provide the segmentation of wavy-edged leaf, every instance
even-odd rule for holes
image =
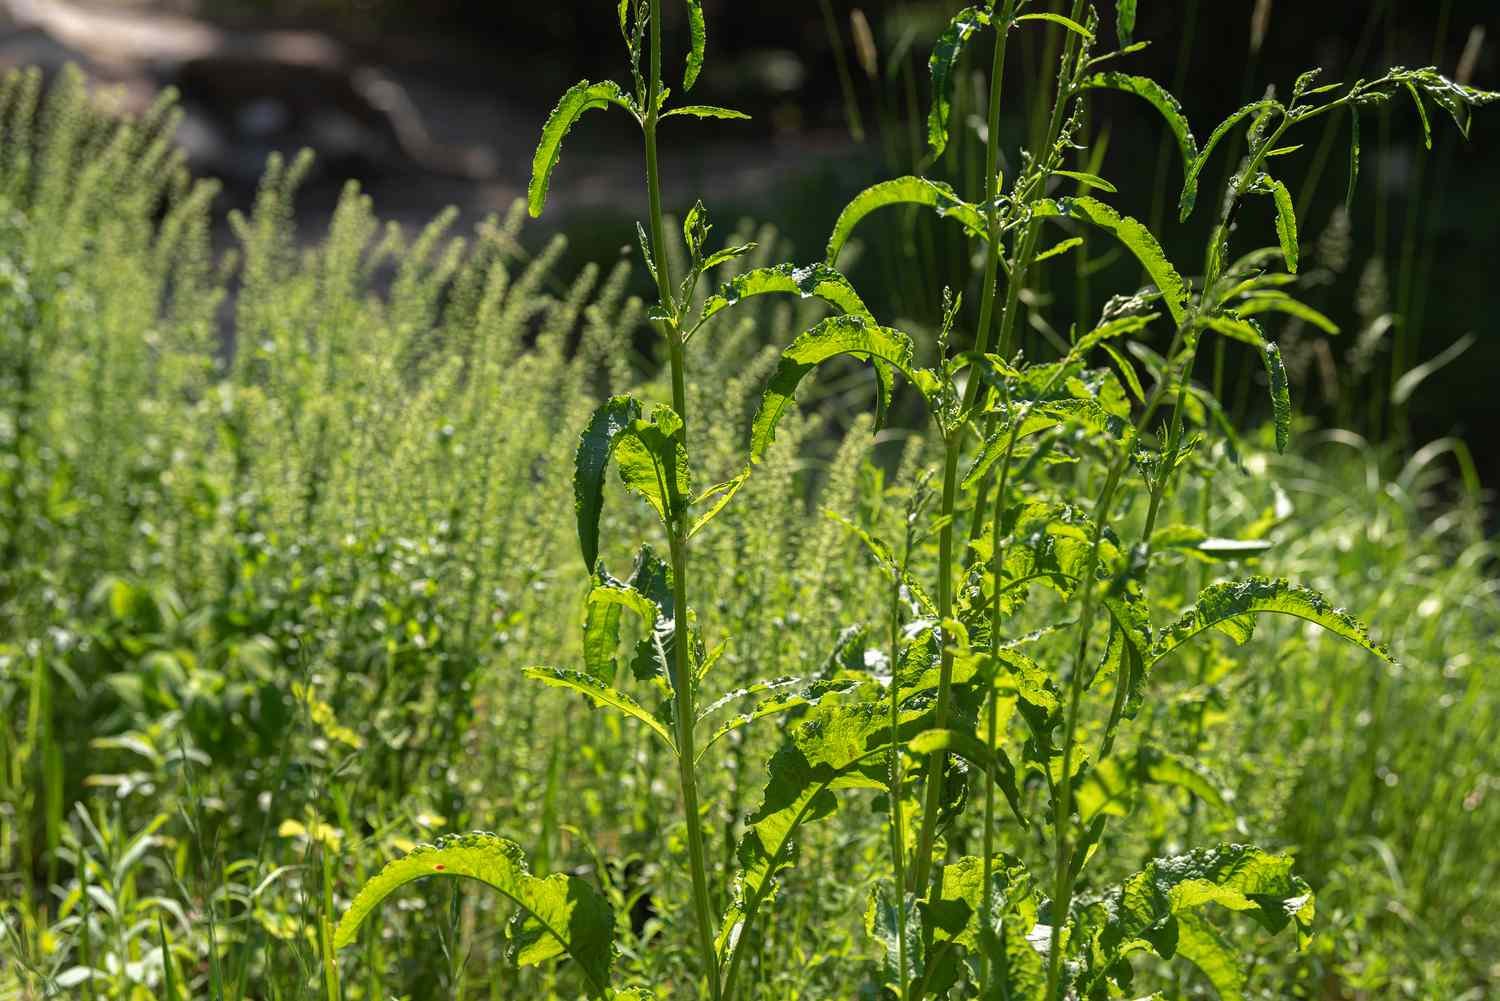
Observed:
[[[644,680],[657,674],[654,643],[659,640],[665,653],[669,653],[675,640],[675,625],[670,567],[647,545],[642,545],[628,581],[617,580],[600,567],[594,576],[594,585],[587,598],[584,631],[585,666],[589,674],[605,685],[612,685],[619,671],[615,658],[620,638],[621,611],[629,610],[639,618],[649,635],[638,641],[633,664],[636,675]]]
[[[642,722],[671,748],[675,748],[675,742],[671,733],[663,722],[638,703],[633,697],[601,682],[587,674],[562,668],[546,667],[527,667],[523,672],[525,676],[552,687],[570,690],[588,697],[596,707],[610,707]]]
[[[800,267],[790,264],[783,264],[751,270],[733,278],[705,301],[701,316],[703,321],[732,306],[754,296],[771,293],[796,295],[802,298],[819,298],[843,314],[859,316],[873,323],[874,318],[847,278],[833,267],[819,263]]]
[[[1314,911],[1313,896],[1307,884],[1293,873],[1292,857],[1268,853],[1254,846],[1222,844],[1214,848],[1196,849],[1180,856],[1157,858],[1109,894],[1108,917],[1095,943],[1106,958],[1115,958],[1139,948],[1148,948],[1167,960],[1175,956],[1178,936],[1177,919],[1212,904],[1247,914],[1273,933],[1295,922],[1300,946],[1309,941]]]
[[[644,498],[668,527],[685,512],[691,492],[691,478],[686,451],[678,431],[682,425],[681,419],[665,404],[657,404],[653,409],[649,420],[634,419],[615,437],[614,456],[620,479],[628,489]]]
[[[731,903],[724,916],[716,944],[726,972],[726,994],[741,960],[744,929],[755,917],[763,903],[774,893],[776,876],[795,862],[795,835],[803,824],[831,816],[838,808],[837,789],[887,789],[890,730],[889,704],[879,696],[850,702],[824,701],[812,707],[807,717],[789,729],[785,742],[769,761],[769,776],[760,807],[749,817],[737,850],[738,871],[734,881]],[[908,731],[922,728],[931,711],[929,707],[904,713],[899,724]]]
[[[1190,296],[1189,286],[1172,265],[1155,237],[1146,226],[1134,218],[1123,215],[1110,206],[1087,195],[1055,199],[1041,199],[1034,203],[1032,212],[1041,217],[1069,217],[1089,223],[1111,234],[1135,256],[1162,294],[1164,305],[1180,327],[1185,318]]]
[[[981,7],[965,7],[957,13],[937,39],[929,60],[929,66],[932,85],[932,104],[928,119],[928,143],[934,155],[940,155],[945,150],[949,137],[951,107],[954,84],[954,76],[964,45],[979,28],[990,24],[990,13]]]
[[[1312,589],[1293,584],[1284,578],[1258,577],[1213,584],[1201,591],[1195,604],[1174,623],[1164,628],[1151,651],[1150,658],[1154,664],[1205,630],[1215,627],[1241,644],[1249,639],[1253,631],[1254,615],[1279,614],[1306,620],[1394,664],[1387,647],[1373,642],[1364,624],[1348,613],[1332,605],[1324,595]]]
[[[1187,174],[1179,201],[1180,221],[1186,222],[1195,207],[1198,188],[1198,178],[1218,144],[1234,127],[1251,115],[1280,105],[1273,100],[1263,99],[1248,104],[1235,111],[1216,127],[1193,161],[1191,168]]]
[[[523,851],[516,843],[482,831],[441,838],[433,845],[419,845],[365,883],[340,920],[334,939],[335,950],[351,945],[361,924],[387,896],[414,880],[430,877],[455,877],[476,880],[500,892],[520,907],[511,929],[514,960],[522,965],[531,965],[565,954],[572,959],[588,982],[590,995],[599,999],[608,996],[613,953],[614,912],[607,900],[587,881],[563,873],[541,878],[530,874]]]
[[[708,105],[686,105],[673,108],[663,113],[659,118],[664,119],[680,116],[689,116],[701,119],[736,120],[752,120],[750,115],[734,109]]]
[[[686,64],[683,81],[685,92],[691,90],[698,78],[704,63],[706,44],[706,25],[701,0],[686,0],[690,35],[690,49]]]
[[[1134,429],[1130,422],[1108,411],[1097,401],[1085,399],[1060,399],[1033,404],[1023,415],[1016,436],[1017,441],[1056,426],[1070,424],[1081,426],[1102,436],[1116,446],[1128,449],[1135,440]],[[961,484],[965,490],[974,487],[1003,455],[1009,446],[1013,422],[1007,418],[998,424],[965,474]]]
[[[1089,76],[1081,82],[1080,87],[1113,89],[1138,96],[1153,106],[1165,120],[1179,147],[1183,164],[1184,178],[1188,176],[1198,155],[1197,145],[1188,121],[1180,103],[1170,92],[1150,78],[1118,72],[1105,72]]]
[[[539,217],[544,206],[552,173],[561,156],[562,142],[572,127],[584,112],[613,105],[623,108],[633,115],[638,115],[633,99],[617,84],[609,80],[596,83],[583,80],[566,91],[545,121],[540,141],[534,155],[532,173],[528,189],[528,206],[531,217]]]
[[[1093,39],[1092,33],[1081,24],[1064,15],[1050,12],[1023,14],[1015,18],[1015,22],[1040,21],[1052,23],[1061,26],[1085,39]]]
[[[984,238],[987,226],[986,220],[978,207],[960,199],[951,187],[945,183],[914,176],[907,176],[878,183],[859,193],[845,206],[836,222],[828,243],[825,260],[832,267],[856,226],[874,210],[894,205],[913,204],[933,208],[941,218],[952,218],[959,222],[974,236]]]
[[[1018,857],[1003,854],[992,857],[990,887],[984,887],[984,859],[969,855],[935,868],[931,886],[917,903],[925,939],[932,947],[926,966],[933,971],[924,985],[941,997],[942,983],[958,972],[948,951],[961,948],[971,956],[983,951],[989,958],[988,1001],[1039,999],[1045,991],[1047,977],[1044,958],[1027,938],[1037,926],[1039,902],[1034,881]]]
[[[1261,350],[1260,354],[1267,373],[1273,409],[1277,453],[1284,453],[1290,439],[1292,413],[1289,390],[1289,382],[1279,346],[1272,342],[1267,342]]]
[[[795,392],[802,379],[818,365],[836,356],[849,355],[870,360],[876,373],[881,413],[889,406],[893,370],[909,373],[913,352],[911,339],[899,330],[880,326],[858,316],[842,315],[827,318],[797,337],[783,353],[764,393],[751,427],[750,457],[753,464],[761,461],[774,438],[776,426],[785,410],[793,401]]]
[[[611,398],[597,408],[580,437],[575,457],[574,491],[576,515],[580,549],[588,571],[593,574],[598,557],[599,518],[602,511],[604,476],[619,437],[641,415],[641,406],[633,397],[622,395]]]
[[[1277,179],[1262,174],[1262,183],[1272,196],[1276,212],[1276,231],[1287,271],[1294,274],[1298,271],[1300,254],[1298,230],[1294,205],[1290,192],[1284,183]]]

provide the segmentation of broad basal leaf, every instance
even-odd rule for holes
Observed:
[[[1071,217],[1091,224],[1112,234],[1137,258],[1162,294],[1164,304],[1179,327],[1184,321],[1190,298],[1190,288],[1167,258],[1159,243],[1147,227],[1134,218],[1122,215],[1106,204],[1088,196],[1041,200],[1033,204],[1034,214],[1041,217]]]
[[[621,88],[610,80],[593,84],[584,79],[564,93],[544,124],[542,135],[534,155],[532,173],[528,191],[528,205],[531,216],[537,217],[541,214],[547,195],[551,174],[560,158],[562,142],[578,118],[586,111],[616,105],[638,116],[633,99]]]
[[[607,997],[613,954],[614,913],[608,901],[588,882],[570,875],[556,874],[543,878],[530,874],[522,849],[513,842],[482,831],[443,838],[433,845],[420,845],[400,859],[392,862],[363,886],[339,922],[333,945],[338,950],[352,943],[362,922],[390,893],[415,880],[432,876],[470,878],[496,889],[520,907],[511,928],[513,957],[521,965],[531,965],[566,954],[583,974],[592,998]]]
[[[1216,627],[1241,643],[1248,640],[1253,630],[1253,616],[1259,614],[1282,614],[1309,621],[1388,661],[1393,660],[1388,650],[1371,639],[1365,625],[1341,609],[1335,607],[1319,592],[1279,579],[1253,577],[1247,579],[1214,584],[1200,592],[1196,604],[1171,625],[1164,628],[1151,653],[1151,661],[1157,661],[1205,630]]]
[[[640,404],[634,398],[622,395],[611,398],[595,411],[580,438],[575,459],[574,489],[577,526],[581,553],[589,573],[593,574],[598,558],[598,542],[599,520],[602,508],[604,476],[619,437],[641,414]]]
[[[830,266],[835,265],[841,251],[858,223],[875,210],[893,205],[910,204],[932,207],[941,218],[952,218],[961,223],[973,236],[985,238],[987,223],[978,207],[961,200],[948,184],[919,177],[907,176],[879,183],[863,191],[848,203],[837,219],[827,247],[825,260]]]
[[[928,143],[935,156],[941,154],[946,147],[949,137],[949,125],[955,73],[964,45],[977,29],[990,24],[990,13],[981,7],[966,7],[958,12],[938,38],[929,60],[929,65],[932,84],[932,105],[928,119]],[[835,260],[831,253],[829,261]]]
[[[1105,88],[1118,90],[1138,96],[1150,103],[1164,118],[1176,141],[1182,157],[1185,179],[1192,168],[1198,154],[1197,145],[1182,107],[1175,97],[1157,82],[1146,77],[1116,72],[1106,72],[1089,76],[1083,80],[1080,86],[1084,88]]]
[[[760,463],[774,438],[776,425],[787,407],[792,403],[797,386],[818,364],[843,354],[869,360],[875,369],[881,413],[889,406],[893,369],[908,375],[913,353],[911,339],[900,331],[872,323],[859,316],[845,315],[827,318],[796,338],[784,352],[765,391],[751,427],[750,456],[752,463]]]

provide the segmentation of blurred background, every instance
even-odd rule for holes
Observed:
[[[345,180],[358,179],[382,215],[416,227],[453,204],[464,229],[523,194],[540,125],[559,92],[578,78],[628,74],[611,0],[558,0],[543,4],[426,0],[0,0],[0,65],[41,65],[49,74],[76,62],[124,112],[141,111],[167,86],[178,89],[186,116],[178,135],[197,171],[223,180],[222,208],[247,206],[270,152],[312,147],[320,157],[297,209],[304,236],[320,235]],[[1470,441],[1486,484],[1500,483],[1500,442],[1495,437],[1500,341],[1491,329],[1500,299],[1495,262],[1500,259],[1500,115],[1481,113],[1468,143],[1447,122],[1435,122],[1429,154],[1414,109],[1399,103],[1365,118],[1356,213],[1342,215],[1349,174],[1347,118],[1332,115],[1279,170],[1296,195],[1307,266],[1302,295],[1340,323],[1339,338],[1292,326],[1276,331],[1294,365],[1300,410],[1402,448],[1456,431]],[[926,60],[933,40],[960,3],[864,0],[706,0],[711,58],[693,99],[741,108],[754,121],[677,124],[665,137],[668,208],[679,213],[701,195],[722,223],[747,218],[776,225],[796,260],[816,259],[843,200],[869,183],[900,173],[922,172],[976,191],[985,53],[972,50],[957,92],[962,138],[938,164],[927,160],[921,125],[928,106]],[[1153,43],[1128,68],[1160,80],[1181,98],[1200,141],[1230,111],[1315,65],[1331,80],[1373,76],[1388,65],[1432,65],[1477,87],[1500,88],[1500,6],[1492,0],[1146,0],[1135,36]],[[566,230],[574,265],[627,254],[634,220],[644,215],[638,140],[622,115],[586,118],[566,147],[546,219],[528,231],[532,240]],[[1133,98],[1100,94],[1087,132],[1122,211],[1153,221],[1180,268],[1188,273],[1208,230],[1211,199],[1184,225],[1175,218],[1182,167],[1154,112]],[[920,327],[933,323],[942,285],[970,282],[969,246],[928,220],[896,217],[873,229],[854,277],[880,316]],[[1037,72],[1058,32],[1026,31],[1009,63],[1003,126],[1019,146],[1052,81]],[[1052,317],[1091,317],[1103,298],[1059,267],[1035,292]],[[1100,246],[1083,261],[1102,289],[1129,286],[1131,266]],[[668,38],[686,45],[681,4],[668,4]],[[1206,172],[1216,186],[1233,166],[1233,150]],[[1268,217],[1243,222],[1274,242]],[[1238,406],[1253,409],[1261,394],[1245,391]],[[1031,322],[1037,344],[1056,334]]]

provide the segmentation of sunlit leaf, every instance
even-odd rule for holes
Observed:
[[[1182,325],[1190,298],[1190,288],[1170,262],[1155,237],[1146,226],[1133,218],[1121,214],[1106,204],[1088,196],[1079,196],[1055,199],[1040,199],[1032,206],[1035,214],[1042,217],[1071,217],[1091,224],[1112,234],[1137,258],[1162,294],[1164,303],[1177,324]]]
[[[540,140],[534,155],[532,173],[528,191],[528,205],[530,214],[534,217],[540,216],[545,203],[551,175],[560,158],[562,142],[576,121],[586,111],[613,105],[623,108],[633,115],[639,115],[633,99],[613,81],[592,83],[584,79],[566,91],[545,122]]]
[[[831,266],[837,263],[838,256],[858,223],[875,210],[894,205],[911,204],[932,207],[941,218],[952,218],[959,222],[973,235],[983,238],[988,224],[979,208],[960,199],[948,184],[919,177],[908,176],[882,182],[865,189],[847,204],[836,221],[826,251],[825,260]]]
[[[339,921],[333,946],[340,950],[353,942],[361,924],[387,896],[410,882],[427,877],[457,877],[478,881],[499,891],[520,907],[511,930],[514,961],[529,966],[566,954],[587,980],[589,995],[598,998],[607,997],[613,956],[614,912],[607,900],[589,883],[572,875],[556,874],[543,878],[530,874],[522,848],[510,841],[485,832],[446,837],[431,845],[419,845],[366,882]]]
[[[932,105],[928,119],[928,143],[934,155],[941,154],[949,141],[949,123],[954,84],[954,75],[964,46],[972,34],[979,28],[990,24],[990,13],[981,7],[966,7],[959,11],[937,39],[929,60],[930,73],[932,84]],[[829,254],[830,263],[834,260],[834,254]]]
[[[1180,151],[1185,179],[1191,171],[1199,153],[1187,118],[1178,100],[1157,82],[1146,77],[1116,72],[1104,72],[1087,77],[1079,85],[1084,88],[1109,88],[1136,95],[1151,104],[1162,116],[1172,133]]]
[[[630,396],[617,396],[608,400],[595,411],[580,437],[575,459],[574,489],[577,526],[581,552],[588,571],[593,572],[598,559],[599,518],[602,510],[604,477],[608,464],[620,437],[641,414],[640,403]]]

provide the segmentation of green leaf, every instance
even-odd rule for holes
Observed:
[[[676,107],[665,112],[659,117],[663,120],[678,116],[689,116],[701,119],[736,120],[751,120],[751,116],[737,110],[717,106],[703,105],[686,105]]]
[[[1004,795],[1013,813],[1024,829],[1030,826],[1024,813],[1017,784],[1014,767],[1003,749],[987,747],[973,735],[956,729],[928,730],[916,736],[909,742],[909,749],[915,755],[924,756],[939,752],[950,752],[964,758],[987,774]]]
[[[1188,913],[1175,916],[1177,954],[1199,968],[1217,993],[1219,1001],[1244,1001],[1244,989],[1248,981],[1247,966],[1236,953],[1225,935],[1199,914]]]
[[[1298,272],[1299,254],[1298,230],[1293,201],[1289,191],[1284,182],[1262,174],[1263,183],[1273,198],[1276,210],[1276,230],[1287,271],[1294,274]]]
[[[888,702],[878,697],[853,701],[823,701],[812,707],[805,719],[789,728],[784,744],[769,760],[769,776],[760,807],[749,818],[737,850],[738,871],[734,880],[731,903],[724,917],[716,943],[729,980],[734,977],[747,936],[743,933],[775,888],[776,876],[795,862],[795,836],[802,824],[826,818],[838,810],[837,789],[887,789],[890,723]],[[899,723],[908,730],[930,717],[931,708],[903,711]]]
[[[1015,22],[1036,21],[1044,21],[1059,25],[1077,34],[1086,39],[1092,39],[1093,35],[1079,23],[1063,15],[1049,12],[1050,13],[1034,13],[1021,15],[1015,18]]]
[[[733,477],[708,489],[693,499],[692,505],[696,506],[708,501],[712,501],[704,512],[694,520],[687,537],[692,537],[724,509],[747,480],[751,472],[749,466]]]
[[[1052,175],[1064,177],[1077,181],[1081,186],[1097,188],[1106,193],[1118,193],[1118,189],[1111,183],[1098,175],[1086,172],[1062,169],[1053,169]]]
[[[986,219],[977,207],[961,200],[948,184],[914,176],[907,176],[878,183],[859,193],[845,206],[836,222],[828,243],[825,259],[830,266],[836,265],[838,256],[858,223],[875,210],[893,205],[912,204],[934,208],[941,218],[952,218],[961,223],[972,235],[983,238],[987,227]]]
[[[525,676],[552,687],[570,690],[587,696],[596,707],[611,707],[644,723],[671,748],[675,749],[675,742],[671,733],[664,724],[629,695],[602,683],[597,679],[581,672],[551,667],[529,667],[522,670]]]
[[[1106,896],[1108,917],[1097,937],[1097,948],[1109,960],[1139,948],[1148,948],[1168,960],[1176,954],[1179,918],[1212,904],[1249,915],[1273,934],[1295,921],[1300,945],[1308,940],[1314,912],[1312,894],[1306,883],[1292,873],[1293,860],[1287,855],[1274,855],[1252,846],[1223,844],[1211,849],[1197,849],[1180,856],[1156,859]]]
[[[984,887],[984,859],[970,855],[937,867],[926,896],[917,901],[925,938],[932,946],[928,968],[940,967],[948,950],[960,949],[972,956],[982,951],[988,955],[990,983],[984,1001],[1040,998],[1045,991],[1047,976],[1043,956],[1027,938],[1037,926],[1038,902],[1034,881],[1018,858],[1004,854],[992,857],[990,887]],[[925,984],[931,990],[934,977]]]
[[[1217,583],[1202,590],[1195,604],[1174,623],[1163,629],[1149,656],[1154,664],[1208,628],[1217,628],[1239,642],[1248,640],[1253,629],[1253,616],[1259,614],[1281,614],[1306,620],[1394,664],[1387,648],[1372,641],[1365,625],[1341,609],[1335,607],[1319,592],[1279,579],[1252,577],[1247,579]]]
[[[1272,401],[1277,449],[1278,453],[1284,453],[1290,438],[1292,412],[1289,391],[1289,384],[1280,349],[1275,343],[1267,342],[1260,351],[1267,373]]]
[[[686,449],[678,432],[682,425],[681,419],[665,404],[656,404],[649,420],[634,419],[615,439],[614,457],[621,480],[627,488],[645,499],[669,529],[685,512],[692,489]]]
[[[1062,399],[1034,404],[1022,415],[1019,429],[1016,433],[1017,441],[1059,425],[1074,424],[1095,432],[1113,445],[1128,449],[1135,439],[1134,430],[1130,422],[1108,412],[1097,401],[1081,399]],[[963,490],[972,489],[1004,454],[1009,445],[1013,420],[1008,417],[998,424],[965,474],[962,483]]]
[[[1039,254],[1033,260],[1033,264],[1040,263],[1053,257],[1059,256],[1083,244],[1084,240],[1079,237],[1071,237],[1063,240]]]
[[[440,838],[435,845],[418,845],[401,858],[390,863],[364,885],[342,917],[333,940],[336,950],[352,944],[361,924],[388,895],[415,880],[434,876],[473,879],[497,890],[521,908],[512,924],[512,944],[515,962],[528,966],[567,954],[587,980],[589,995],[599,998],[607,997],[613,954],[614,911],[608,902],[589,882],[561,873],[542,878],[530,874],[522,849],[515,842],[482,832]]]
[[[1034,214],[1043,217],[1069,217],[1087,222],[1113,235],[1136,257],[1163,295],[1163,300],[1175,323],[1181,326],[1185,318],[1190,296],[1189,287],[1167,258],[1159,243],[1147,227],[1132,217],[1124,216],[1108,205],[1088,196],[1079,196],[1055,199],[1039,199],[1033,206]]]
[[[1132,44],[1132,38],[1137,16],[1137,0],[1116,0],[1117,35],[1121,46],[1126,47]]]
[[[574,124],[585,111],[615,105],[638,117],[634,102],[618,85],[611,81],[592,83],[584,79],[566,91],[545,122],[540,140],[534,155],[532,174],[528,190],[528,204],[531,217],[539,217],[544,207],[552,172],[560,159],[562,142]]]
[[[908,376],[913,354],[912,342],[907,335],[898,330],[877,325],[859,316],[844,315],[827,318],[797,337],[784,352],[766,388],[751,427],[750,456],[752,463],[760,463],[774,438],[776,426],[785,410],[793,401],[795,391],[801,380],[819,364],[839,355],[849,355],[870,360],[875,370],[882,413],[888,406],[891,393],[892,368]]]
[[[1217,126],[1194,159],[1185,179],[1179,203],[1180,220],[1185,222],[1191,214],[1195,206],[1198,187],[1198,178],[1219,142],[1235,127],[1247,117],[1270,108],[1280,107],[1279,103],[1272,100],[1259,100],[1246,105],[1233,113]]]
[[[604,475],[619,438],[641,414],[641,406],[634,398],[622,395],[611,398],[595,411],[580,438],[575,458],[574,490],[576,515],[580,549],[588,572],[593,574],[598,558],[599,519],[602,510]]]
[[[1279,290],[1269,289],[1252,293],[1235,305],[1235,311],[1242,316],[1250,316],[1269,311],[1280,312],[1304,321],[1333,336],[1341,332],[1339,326],[1323,313]]]
[[[929,60],[929,66],[932,84],[932,105],[928,119],[928,142],[934,156],[942,154],[949,140],[951,107],[954,84],[954,74],[964,46],[972,34],[980,27],[990,25],[990,13],[981,7],[966,7],[958,12],[937,39]],[[835,256],[829,256],[830,264]]]
[[[182,1001],[182,995],[177,980],[177,964],[171,953],[165,931],[164,920],[158,910],[158,943],[160,948],[163,977],[163,985],[164,1001]]]
[[[1151,104],[1163,117],[1176,140],[1181,154],[1185,179],[1191,171],[1198,155],[1197,145],[1185,114],[1178,100],[1168,91],[1154,80],[1146,77],[1116,72],[1104,72],[1085,78],[1079,85],[1083,88],[1109,88],[1136,95]]]
[[[847,278],[831,266],[820,263],[798,268],[790,263],[751,270],[733,278],[705,301],[701,321],[706,321],[723,310],[753,296],[770,293],[798,295],[802,298],[819,298],[843,314],[855,315],[873,323],[873,317]]]
[[[752,242],[745,244],[727,247],[711,254],[703,263],[703,269],[707,271],[749,253],[758,247],[757,243]]]
[[[683,82],[685,91],[691,90],[698,78],[704,63],[706,43],[706,25],[701,0],[686,0],[690,32],[690,50],[687,60]]]
[[[604,685],[612,685],[618,672],[615,656],[619,642],[620,614],[626,608],[637,616],[648,631],[661,641],[667,652],[675,640],[670,568],[654,552],[649,545],[642,545],[628,581],[617,580],[600,568],[594,576],[595,583],[586,600],[584,635],[585,666],[589,674]],[[653,635],[638,640],[635,665],[654,664]],[[654,676],[654,670],[644,677]]]

